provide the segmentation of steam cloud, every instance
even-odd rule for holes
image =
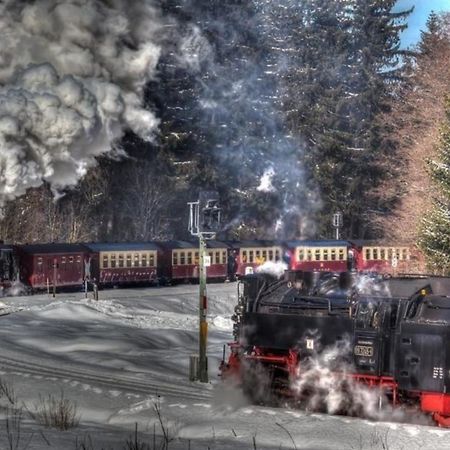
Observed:
[[[352,379],[348,374],[355,373],[355,369],[348,361],[348,356],[351,352],[351,346],[348,339],[333,346],[328,347],[314,354],[306,361],[301,364],[301,370],[293,381],[291,387],[296,397],[302,400],[302,406],[309,411],[315,411],[333,414],[342,414],[367,418],[373,420],[380,420],[402,422],[409,422],[421,424],[429,424],[429,418],[419,411],[407,410],[392,406],[384,393],[378,389],[369,387]]]
[[[288,268],[287,264],[284,263],[280,261],[276,262],[270,261],[266,261],[265,263],[260,266],[257,267],[256,270],[257,273],[266,273],[272,275],[277,278],[280,278]]]
[[[125,129],[130,129],[142,138],[150,140],[158,124],[156,117],[142,105],[144,85],[153,77],[160,53],[157,37],[161,30],[161,22],[156,9],[147,1],[129,0],[112,0],[108,2],[97,0],[40,0],[30,3],[23,1],[7,0],[0,3],[0,34],[2,38],[0,53],[0,205],[25,193],[27,189],[48,182],[55,193],[74,185],[96,162],[95,157],[110,152],[121,152],[113,146],[115,141],[123,135]]]

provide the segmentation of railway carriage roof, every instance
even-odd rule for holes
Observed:
[[[156,243],[152,242],[144,242],[140,243],[136,242],[130,242],[128,243],[89,243],[85,244],[90,250],[95,251],[102,251],[106,252],[117,251],[133,251],[156,250],[160,250],[160,247]]]
[[[350,240],[351,244],[357,247],[389,247],[393,248],[404,247],[410,247],[410,244],[406,243],[399,242],[395,242],[395,243],[383,241],[369,240]]]
[[[199,241],[168,241],[160,243],[161,247],[171,250],[194,249],[199,249]],[[206,240],[206,247],[212,249],[216,248],[219,249],[225,249],[229,247],[225,242],[214,240]]]
[[[227,244],[234,249],[243,248],[247,247],[247,248],[270,247],[279,246],[282,244],[278,241],[272,240],[246,240],[242,241],[227,241]]]
[[[47,244],[28,244],[19,246],[22,251],[29,254],[42,254],[65,253],[85,253],[89,250],[85,246],[80,244],[60,243],[51,243]]]
[[[285,245],[290,248],[301,247],[345,247],[349,246],[349,242],[344,240],[291,240],[285,242]]]

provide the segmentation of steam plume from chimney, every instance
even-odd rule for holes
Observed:
[[[0,205],[25,193],[27,189],[48,182],[55,193],[76,184],[89,168],[96,164],[95,157],[113,151],[115,141],[122,136],[125,129],[130,129],[144,139],[151,139],[158,124],[157,118],[142,105],[143,87],[154,75],[160,52],[157,37],[161,29],[161,22],[157,11],[149,1],[129,0],[37,0],[33,2],[7,0],[0,3]]]

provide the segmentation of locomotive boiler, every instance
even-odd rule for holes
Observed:
[[[298,390],[299,381],[320,359],[320,355],[327,355],[327,373],[346,380],[345,387],[349,396],[356,386],[374,388],[393,404],[414,405],[430,416],[441,426],[450,426],[450,350],[447,345],[450,337],[450,278],[438,277],[386,278],[379,276],[362,276],[354,272],[339,273],[287,272],[281,280],[267,274],[255,274],[244,277],[239,287],[239,299],[234,316],[234,342],[230,344],[229,361],[222,361],[221,372],[225,379],[238,380],[246,395],[256,402],[288,396],[302,401],[305,396],[314,394],[317,374],[309,377],[306,389]],[[333,412],[350,412],[342,406]]]

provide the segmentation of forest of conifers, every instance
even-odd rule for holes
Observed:
[[[79,182],[56,201],[48,183],[28,190],[25,195],[6,203],[0,226],[0,235],[6,242],[99,241],[136,241],[158,239],[187,238],[187,202],[196,200],[200,190],[218,190],[223,210],[223,236],[229,238],[332,238],[332,213],[342,211],[344,219],[342,238],[399,240],[427,247],[439,266],[448,266],[450,251],[450,16],[432,13],[416,47],[404,49],[399,37],[411,12],[395,10],[395,0],[322,0],[272,1],[162,0],[162,18],[169,18],[162,43],[155,76],[145,87],[145,107],[154,112],[160,123],[152,141],[143,141],[130,130],[120,139],[121,154],[98,156],[98,163]]]

